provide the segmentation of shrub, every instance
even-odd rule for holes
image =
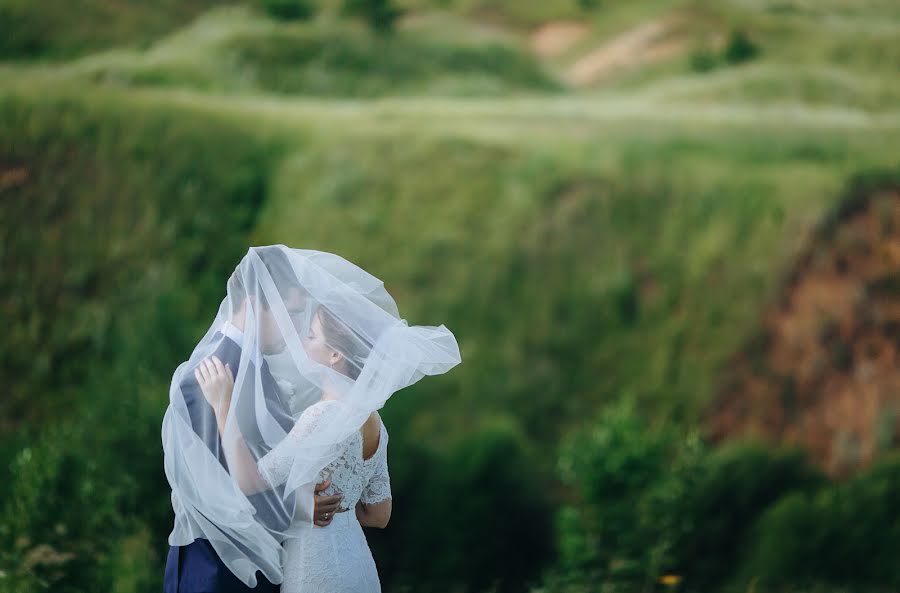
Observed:
[[[689,60],[690,70],[701,73],[710,71],[717,67],[718,61],[717,56],[712,52],[706,49],[701,48],[694,51],[690,54]]]
[[[726,62],[733,64],[741,63],[755,58],[759,52],[758,46],[741,30],[733,30],[724,49],[723,57]]]
[[[402,15],[402,11],[394,5],[393,0],[345,0],[344,11],[346,14],[361,17],[374,30],[380,33],[388,33],[392,31],[398,18]]]
[[[560,474],[565,484],[571,488],[578,503],[563,509],[558,522],[560,545],[560,570],[572,574],[582,574],[589,579],[640,581],[652,572],[658,535],[653,521],[658,518],[661,501],[648,496],[670,466],[672,446],[671,435],[649,430],[635,413],[632,400],[624,399],[605,410],[595,426],[572,437],[563,445],[560,456]]]
[[[576,582],[599,581],[633,587],[657,580],[664,573],[674,574],[691,590],[714,590],[733,576],[742,543],[761,514],[782,496],[793,491],[814,492],[826,479],[814,469],[799,450],[771,451],[760,445],[738,443],[710,453],[696,432],[648,428],[627,399],[606,409],[594,427],[569,439],[560,456],[563,480],[573,489],[574,502],[563,508],[557,518],[560,559],[554,573],[573,575]]]
[[[742,583],[754,580],[766,586],[823,584],[896,590],[900,583],[900,570],[895,555],[900,546],[900,525],[896,520],[896,501],[900,495],[900,457],[894,456],[880,462],[868,471],[845,483],[831,485],[816,493],[796,492],[784,498],[765,513],[753,529],[751,542],[744,557],[738,580]]]
[[[736,567],[741,547],[758,518],[775,502],[791,492],[814,492],[826,481],[824,476],[812,467],[804,453],[797,449],[774,451],[760,444],[748,443],[735,443],[713,452],[702,460],[702,467],[696,471],[679,504],[670,508],[671,512],[682,518],[684,529],[677,532],[671,550],[669,571],[682,575],[685,585],[697,590],[713,590],[730,577]]]
[[[509,423],[494,423],[473,434],[443,455],[426,453],[411,444],[393,448],[392,485],[398,512],[381,538],[374,538],[375,555],[386,562],[385,588],[402,590],[405,585],[417,591],[522,591],[554,557],[551,507],[548,495],[541,486],[546,482],[535,468],[532,455],[518,431]]]
[[[262,9],[268,14],[274,18],[287,21],[296,20],[307,20],[313,17],[315,13],[315,6],[308,0],[259,0]]]

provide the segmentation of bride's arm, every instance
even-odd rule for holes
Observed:
[[[229,439],[221,438],[222,444],[229,470],[242,492],[247,496],[272,489],[286,481],[291,467],[296,445],[293,441],[312,429],[322,409],[318,408],[311,413],[305,414],[284,439],[257,461],[247,446],[239,428],[239,423],[234,423],[234,435],[229,434]],[[230,365],[223,365],[216,356],[201,362],[195,374],[205,397],[213,408],[220,437],[225,434],[226,420],[234,385]],[[322,528],[333,521],[333,513],[338,509],[343,496],[338,494],[329,496],[314,495],[314,523]],[[329,486],[330,479],[315,486],[316,494]]]
[[[234,380],[229,364],[223,365],[219,357],[213,356],[202,361],[195,371],[195,376],[205,397],[214,410],[218,430],[230,473],[244,494],[250,495],[272,488],[260,475],[256,461],[248,448],[240,431],[238,423],[234,423],[235,434],[225,438],[226,420],[234,386]]]
[[[356,506],[356,515],[360,524],[365,527],[370,527],[383,528],[387,526],[391,515],[392,507],[392,503],[391,498],[378,503],[369,504],[359,501]]]
[[[362,526],[382,528],[386,527],[390,519],[392,508],[392,498],[387,461],[387,452],[388,438],[387,431],[383,430],[380,436],[383,440],[375,454],[377,456],[375,468],[373,473],[361,494],[360,500],[357,504],[355,510],[357,518]]]
[[[232,437],[227,439],[222,439],[226,458],[232,475],[243,493],[248,496],[272,488],[260,475],[256,461],[250,452],[239,429],[235,423],[236,434]],[[217,421],[220,435],[224,435],[225,419],[217,414]]]

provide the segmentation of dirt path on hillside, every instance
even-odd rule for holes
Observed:
[[[553,58],[561,55],[582,39],[589,29],[584,23],[576,21],[553,21],[545,24],[540,27],[530,36],[529,45],[532,51],[541,58]]]
[[[615,71],[629,66],[668,59],[684,51],[686,45],[685,41],[672,35],[674,22],[672,18],[653,21],[641,25],[616,37],[610,41],[584,55],[569,66],[564,75],[565,80],[576,86],[585,86],[596,82]]]

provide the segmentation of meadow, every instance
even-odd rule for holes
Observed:
[[[280,243],[340,253],[383,279],[411,324],[446,324],[458,337],[464,363],[450,373],[396,394],[381,413],[389,430],[394,516],[386,531],[369,534],[385,591],[894,591],[900,580],[893,558],[900,545],[892,503],[900,489],[893,424],[875,462],[838,479],[818,458],[779,439],[710,441],[706,421],[737,355],[752,348],[765,311],[790,290],[791,272],[822,229],[842,221],[848,205],[887,191],[900,203],[900,45],[900,11],[892,1],[564,2],[461,0],[396,2],[403,13],[389,31],[379,31],[335,1],[307,2],[294,21],[272,16],[275,2],[231,4],[194,0],[148,9],[144,3],[89,0],[51,6],[0,0],[0,25],[15,31],[0,47],[0,229],[3,239],[0,301],[8,327],[2,347],[4,390],[0,415],[0,591],[158,591],[172,518],[159,434],[171,375],[209,325],[224,294],[224,281],[249,245]],[[896,267],[881,280],[895,301]],[[899,233],[886,215],[884,246]],[[896,340],[895,321],[874,321]]]

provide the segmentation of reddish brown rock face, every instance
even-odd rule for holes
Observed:
[[[849,204],[840,217],[822,228],[789,275],[779,299],[764,312],[760,332],[732,359],[706,423],[713,442],[750,435],[770,442],[802,445],[832,475],[842,475],[866,465],[880,452],[900,445],[900,189],[877,193]]]

